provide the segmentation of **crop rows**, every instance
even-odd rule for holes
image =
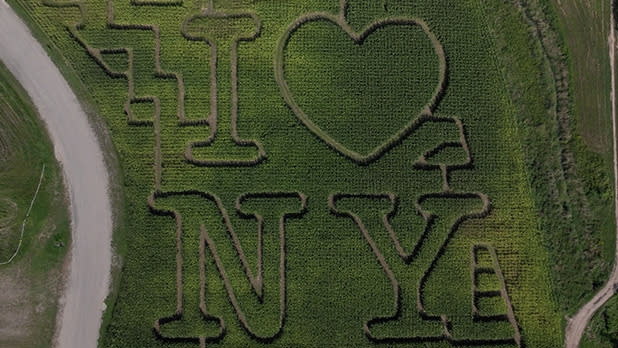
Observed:
[[[540,343],[558,341],[537,323],[555,323],[546,284],[535,283],[544,269],[535,235],[535,218],[525,192],[518,144],[512,136],[510,108],[483,32],[479,8],[473,1],[447,5],[444,1],[389,4],[386,15],[382,4],[360,0],[341,1],[239,2],[159,0],[43,2],[46,7],[18,0],[61,49],[88,89],[107,122],[120,155],[127,194],[127,263],[110,325],[102,336],[102,346],[162,347],[173,343],[181,347],[216,345],[289,347],[304,343],[308,346],[375,346],[396,342],[411,346],[440,341],[457,346],[524,346],[553,346]],[[357,99],[315,100],[315,104],[333,102],[351,120],[343,128],[329,127],[328,114],[319,118],[305,110],[300,98],[311,100],[315,89],[346,90],[335,81],[347,61],[334,61],[315,43],[336,38],[328,29],[359,47],[417,47],[404,36],[413,31],[428,42],[418,61],[435,61],[425,75],[435,73],[436,81],[425,81],[417,87],[428,89],[430,97],[419,110],[407,116],[365,153],[349,146],[374,136],[368,117],[386,117],[401,111],[382,100],[372,100],[386,115],[355,115],[347,111]],[[507,315],[484,320],[483,313],[471,311],[469,283],[473,282],[473,296],[485,294],[476,289],[477,271],[469,272],[469,247],[476,245],[493,251],[494,271],[501,285],[499,300],[507,303]],[[279,215],[278,233],[263,232],[264,221],[271,221],[245,207],[255,200],[300,202]],[[318,66],[334,79],[308,89],[300,66]],[[376,77],[401,68],[386,61],[394,53],[367,51],[385,62],[366,73]],[[407,72],[426,68],[411,60]],[[388,209],[376,217],[375,209],[387,202]],[[455,13],[462,18],[457,24],[445,19]],[[372,86],[358,85],[360,98]],[[511,335],[494,323],[503,323],[515,332]],[[259,208],[274,215],[275,204]],[[234,214],[224,208],[235,201]],[[388,88],[370,95],[388,95]],[[153,114],[141,117],[147,105]],[[439,300],[451,296],[448,307]],[[419,327],[402,327],[409,320]]]
[[[274,62],[275,78],[281,90],[282,95],[287,104],[300,121],[312,132],[327,143],[330,147],[359,164],[367,164],[377,159],[395,146],[416,129],[425,121],[434,120],[433,112],[438,105],[445,91],[447,78],[447,65],[445,53],[441,43],[431,31],[428,25],[420,19],[414,18],[390,18],[379,20],[370,24],[360,33],[355,31],[349,24],[346,18],[348,4],[348,0],[340,0],[340,13],[336,15],[322,12],[311,12],[296,19],[285,31],[279,40],[277,45]],[[419,26],[430,40],[439,60],[439,81],[432,96],[417,118],[413,118],[404,127],[366,155],[361,154],[348,148],[326,133],[308,117],[295,100],[285,77],[284,51],[293,34],[305,24],[318,21],[327,21],[339,26],[355,43],[362,45],[367,37],[379,29],[389,26]]]
[[[476,275],[487,270],[476,266],[476,252],[482,248],[490,252],[494,263],[492,270],[500,279],[502,287],[496,296],[502,296],[510,310],[505,316],[487,317],[479,315],[476,305],[477,298],[483,296],[495,296],[494,292],[481,292],[473,285],[473,314],[474,320],[494,320],[507,319],[514,328],[516,333],[514,338],[479,339],[469,338],[454,338],[449,331],[450,324],[446,315],[436,315],[428,314],[424,307],[423,292],[426,282],[446,248],[450,240],[461,224],[470,219],[482,219],[490,213],[490,203],[487,197],[481,193],[457,193],[447,191],[420,196],[415,204],[418,214],[422,216],[425,222],[425,227],[419,239],[410,252],[405,251],[390,222],[397,212],[399,201],[393,193],[375,194],[347,194],[339,193],[332,195],[329,199],[329,207],[332,213],[338,216],[351,218],[355,223],[374,254],[392,286],[394,294],[392,314],[388,316],[372,318],[364,324],[365,335],[374,342],[423,342],[438,341],[444,339],[454,344],[469,344],[474,345],[503,344],[514,343],[521,347],[521,339],[518,327],[504,283],[504,278],[497,262],[497,257],[493,248],[487,245],[473,247],[473,284],[476,282]],[[432,230],[431,226],[436,216],[420,207],[423,202],[430,199],[480,199],[483,203],[483,209],[459,217],[452,225],[449,232],[428,268],[424,271],[417,287],[417,307],[418,313],[423,320],[438,321],[443,324],[444,331],[441,336],[378,337],[373,334],[371,328],[374,324],[397,320],[401,314],[401,304],[400,285],[395,275],[361,218],[352,212],[337,209],[337,201],[348,198],[358,198],[372,200],[388,200],[392,208],[382,216],[382,222],[390,237],[402,261],[407,264],[414,262],[424,241]]]
[[[223,280],[228,297],[244,330],[253,338],[266,342],[272,341],[281,334],[285,318],[286,308],[286,269],[285,224],[288,219],[302,217],[307,209],[307,199],[302,193],[294,192],[290,193],[286,192],[249,193],[239,196],[235,204],[236,213],[243,219],[251,219],[257,221],[257,275],[252,273],[242,247],[225,208],[219,197],[210,194],[196,191],[176,192],[155,193],[148,200],[152,214],[173,217],[176,224],[177,266],[176,273],[177,309],[173,315],[156,320],[154,326],[155,334],[162,339],[172,341],[196,341],[204,348],[206,343],[220,341],[225,335],[225,325],[223,319],[208,313],[205,300],[205,269],[206,259],[205,250],[207,246],[215,261],[217,269]],[[180,196],[195,195],[215,203],[221,215],[250,285],[260,302],[263,302],[263,276],[262,237],[264,221],[262,216],[241,210],[243,202],[249,199],[264,199],[297,198],[301,206],[300,210],[286,213],[281,216],[279,223],[280,247],[280,262],[279,266],[280,290],[279,296],[280,302],[279,326],[277,332],[270,336],[261,336],[252,329],[236,298],[233,287],[227,275],[224,265],[219,256],[215,244],[203,224],[200,227],[200,310],[205,321],[217,321],[220,328],[219,334],[213,337],[168,337],[161,332],[161,326],[173,321],[181,320],[183,311],[183,260],[182,251],[183,229],[182,218],[180,212],[164,209],[157,209],[155,205],[156,199],[175,195]]]
[[[161,66],[161,36],[159,26],[151,24],[124,24],[116,22],[113,0],[107,0],[106,26],[111,30],[136,30],[151,31],[154,35],[154,45],[155,78],[176,80],[178,93],[177,100],[177,108],[178,126],[209,126],[210,136],[205,140],[191,142],[186,148],[185,155],[187,162],[199,166],[251,166],[259,164],[267,157],[260,141],[242,139],[238,136],[237,125],[238,112],[237,51],[240,42],[255,40],[260,34],[261,24],[256,15],[250,12],[228,13],[215,11],[211,6],[208,10],[190,17],[183,23],[181,32],[184,38],[190,41],[202,41],[209,46],[211,51],[210,64],[210,112],[208,116],[200,119],[187,119],[184,112],[185,98],[185,89],[182,75],[172,72],[164,71]],[[217,96],[219,92],[217,86],[217,46],[214,40],[205,36],[191,34],[188,28],[191,22],[202,19],[225,19],[250,18],[255,24],[256,29],[251,35],[245,36],[241,35],[234,37],[231,55],[231,97],[232,101],[231,120],[231,138],[236,145],[243,147],[254,147],[258,154],[251,160],[234,160],[198,159],[193,156],[193,149],[197,147],[209,147],[217,138]],[[159,97],[152,95],[136,96],[133,67],[134,63],[134,55],[131,49],[126,47],[98,48],[91,47],[81,36],[79,31],[85,28],[86,25],[83,20],[68,28],[71,35],[88,53],[110,78],[121,78],[126,80],[128,85],[128,96],[123,108],[130,126],[154,126],[155,139],[155,182],[160,184],[161,170],[160,127],[161,109]],[[108,65],[103,57],[104,54],[126,55],[128,67],[127,71],[115,71]],[[131,110],[132,104],[150,103],[154,105],[154,114],[152,119],[143,120],[134,116]],[[58,7],[79,7],[82,18],[86,17],[83,2],[55,2],[44,0],[45,6]],[[181,6],[182,1],[161,2],[157,1],[131,1],[134,6]]]
[[[513,328],[515,333],[513,339],[518,346],[522,347],[522,341],[520,331],[513,310],[512,304],[507,292],[506,284],[504,276],[500,267],[495,249],[490,245],[477,244],[473,246],[471,250],[472,268],[472,290],[473,314],[474,320],[485,321],[494,321],[507,320]],[[501,314],[494,314],[486,315],[479,312],[478,303],[481,297],[501,297],[505,302],[507,309],[507,313]],[[499,290],[479,290],[478,285],[479,285],[478,276],[481,274],[486,274],[493,275],[498,278],[500,285]],[[492,262],[491,266],[479,265],[479,258],[478,256],[481,251],[485,251],[490,255]]]

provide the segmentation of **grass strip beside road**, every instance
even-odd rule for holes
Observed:
[[[44,127],[26,93],[4,66],[0,62],[0,144],[4,151],[0,158],[0,197],[3,202],[13,201],[16,208],[15,217],[0,230],[3,237],[0,246],[0,257],[3,261],[12,258],[11,264],[0,265],[0,338],[0,347],[39,348],[49,347],[54,334],[59,295],[61,290],[64,266],[70,240],[68,213],[64,188],[59,168],[55,161],[53,149]],[[14,254],[19,245],[21,221],[25,221],[23,228],[23,241],[18,253]],[[37,198],[33,200],[38,185],[42,180],[45,184],[39,187]],[[45,172],[40,170],[45,164]]]

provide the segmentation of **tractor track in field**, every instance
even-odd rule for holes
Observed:
[[[112,225],[111,201],[109,191],[109,178],[102,149],[87,116],[69,85],[28,28],[4,0],[0,0],[0,58],[28,93],[45,124],[54,146],[55,156],[61,164],[66,186],[70,196],[72,240],[69,269],[57,318],[55,346],[62,348],[95,348],[97,344],[103,311],[105,307],[104,301],[108,294],[112,256],[111,247]]]
[[[605,286],[587,303],[578,311],[574,317],[568,320],[565,335],[565,348],[577,348],[588,324],[594,315],[616,292],[618,285],[618,151],[616,122],[615,59],[616,42],[615,27],[613,15],[613,4],[610,13],[610,31],[608,41],[611,71],[611,90],[612,118],[613,142],[613,153],[615,200],[615,214],[617,230],[617,243],[615,259],[613,269],[609,279]]]

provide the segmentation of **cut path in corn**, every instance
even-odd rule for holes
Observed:
[[[610,32],[608,41],[611,70],[611,93],[612,115],[613,141],[614,184],[615,190],[615,212],[617,231],[617,243],[615,259],[613,269],[609,279],[605,286],[568,321],[565,334],[565,348],[577,348],[588,324],[596,312],[615,294],[618,287],[618,161],[617,136],[616,123],[615,58],[616,42],[615,31],[615,27],[612,8],[610,12]]]
[[[4,0],[0,0],[0,58],[28,93],[47,127],[53,144],[56,157],[61,164],[70,199],[72,236],[71,259],[63,297],[60,302],[55,345],[60,348],[96,348],[105,300],[108,293],[112,255],[111,251],[112,225],[111,203],[108,189],[109,179],[102,149],[84,111],[75,95],[57,68],[27,27]]]

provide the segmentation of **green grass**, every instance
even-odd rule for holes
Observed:
[[[0,345],[14,347],[48,347],[54,333],[57,306],[62,268],[70,239],[68,213],[60,169],[55,160],[53,149],[44,127],[26,93],[4,66],[0,63],[0,179],[0,202],[5,218],[1,224],[0,262],[6,262],[17,249],[21,232],[21,227],[38,184],[43,163],[46,167],[40,190],[26,223],[23,243],[16,256],[10,264],[0,266],[0,282],[6,284],[0,303],[3,309],[0,319],[5,325],[5,334],[0,339]],[[14,322],[22,324],[15,330]],[[6,303],[12,298],[13,303]]]
[[[31,231],[43,230],[48,220],[57,221],[58,235],[54,236],[55,241],[67,243],[68,231],[66,216],[62,217],[62,207],[57,208],[52,205],[64,200],[59,170],[54,158],[53,149],[49,141],[44,127],[26,94],[4,66],[0,64],[0,100],[2,104],[2,138],[1,142],[7,146],[0,164],[0,183],[0,195],[5,202],[2,208],[12,206],[7,201],[13,202],[16,206],[12,219],[8,219],[2,226],[7,227],[0,251],[0,260],[5,261],[16,251],[22,223],[39,182],[42,166],[47,165],[40,193],[36,200],[25,230],[32,232],[26,235],[21,250],[14,262],[19,262],[21,258],[28,254],[30,245],[34,243],[37,234]],[[62,252],[49,255],[50,258],[61,260]],[[54,211],[52,220],[48,217],[50,211]]]
[[[127,79],[109,77],[67,32],[65,25],[80,21],[77,8],[48,8],[37,2],[18,1],[27,17],[43,30],[77,73],[109,128],[120,157],[126,202],[126,256],[117,299],[100,343],[104,347],[165,347],[171,345],[154,337],[153,322],[176,311],[176,225],[171,217],[153,215],[145,202],[158,183],[154,168],[161,162],[161,191],[201,190],[218,196],[226,208],[251,269],[257,268],[255,222],[237,217],[233,201],[244,192],[303,192],[309,199],[305,216],[286,222],[287,311],[283,334],[270,345],[282,347],[353,347],[374,346],[363,334],[363,323],[376,316],[387,316],[393,309],[393,288],[359,228],[348,218],[339,217],[328,211],[328,198],[335,193],[394,193],[401,199],[392,227],[407,250],[420,238],[425,224],[413,205],[419,195],[443,191],[439,170],[419,170],[412,164],[419,156],[445,141],[460,141],[454,122],[427,122],[373,163],[361,166],[333,150],[319,137],[309,132],[286,106],[273,76],[275,45],[287,26],[300,16],[313,11],[338,12],[336,1],[230,2],[229,7],[256,10],[262,21],[262,34],[253,42],[241,43],[238,50],[239,138],[260,140],[269,158],[255,167],[198,167],[188,164],[183,156],[188,143],[209,137],[208,126],[178,126],[178,85],[174,78],[157,78],[154,55],[154,33],[148,30],[106,28],[106,3],[90,0],[86,2],[87,25],[79,31],[80,38],[94,48],[132,48],[135,97],[156,96],[160,102],[160,121],[153,117],[157,109],[139,105],[139,119],[151,120],[154,125],[129,126],[123,108],[128,95]],[[378,199],[341,200],[339,208],[354,211],[362,220],[401,285],[402,317],[398,322],[375,326],[377,336],[441,335],[440,321],[421,320],[416,312],[417,284],[445,240],[449,241],[424,285],[423,295],[428,313],[448,314],[455,338],[510,337],[514,328],[503,322],[471,322],[470,248],[477,243],[491,243],[495,248],[527,347],[558,347],[562,341],[561,322],[548,277],[548,252],[544,249],[518,129],[517,106],[511,98],[489,29],[501,30],[493,20],[499,16],[481,0],[441,1],[389,1],[386,14],[381,3],[351,0],[348,19],[356,30],[385,15],[422,18],[444,46],[449,66],[448,88],[434,115],[459,118],[464,124],[474,167],[450,173],[451,189],[460,192],[483,192],[493,205],[489,217],[466,220],[449,240],[449,228],[459,215],[479,209],[479,199],[434,199],[420,205],[438,216],[416,259],[406,266],[396,253],[380,218],[389,203]],[[380,48],[361,52],[334,26],[305,26],[293,34],[286,50],[288,82],[310,117],[343,144],[362,152],[372,148],[416,116],[424,94],[435,90],[436,58],[420,35],[417,47],[405,40],[420,34],[392,27],[375,33],[365,43]],[[173,209],[183,216],[184,319],[165,327],[162,332],[171,336],[217,335],[214,323],[199,321],[200,223],[206,226],[246,316],[258,335],[267,336],[278,330],[278,218],[281,212],[298,209],[297,201],[249,199],[241,208],[264,214],[264,303],[260,305],[247,282],[234,248],[212,199],[187,194],[155,199],[156,209]],[[116,24],[157,24],[161,34],[161,69],[183,75],[185,94],[184,117],[195,120],[206,117],[209,106],[209,47],[202,41],[186,41],[178,31],[184,19],[203,4],[188,1],[182,6],[134,6],[127,2],[114,1]],[[206,251],[207,311],[226,320],[227,333],[220,346],[261,346],[241,329],[210,252]],[[229,137],[231,104],[228,52],[222,48],[218,71],[219,138],[215,140],[216,157],[250,159],[256,154],[252,147],[238,151]],[[390,46],[403,58],[420,49],[418,59],[398,60],[400,75],[394,75],[385,49]],[[439,163],[460,163],[462,156],[448,152],[432,159]],[[372,82],[383,77],[403,89],[384,90]],[[365,71],[342,57],[361,56]],[[109,59],[112,69],[124,70],[123,58]],[[193,152],[201,160],[213,155],[211,149]],[[519,18],[508,17],[508,25],[524,27]],[[489,303],[484,309],[502,311],[501,305]],[[160,158],[154,149],[160,134]],[[222,25],[220,37],[231,35]],[[449,346],[444,342],[428,344],[433,347]],[[325,47],[316,40],[332,40]],[[398,99],[411,97],[409,105]],[[362,94],[354,94],[354,82]],[[528,62],[539,58],[522,56]],[[190,343],[173,346],[196,346]]]

